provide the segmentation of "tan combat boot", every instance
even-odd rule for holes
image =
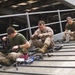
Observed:
[[[44,53],[47,51],[48,46],[49,45],[45,44],[44,45],[39,51],[39,52]]]

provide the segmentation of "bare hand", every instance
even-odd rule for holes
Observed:
[[[39,34],[38,37],[42,38],[43,36],[43,34]]]
[[[70,32],[70,35],[73,35],[74,33],[75,32]]]
[[[4,41],[6,41],[7,37],[5,36],[1,39]]]
[[[31,36],[31,39],[33,39],[37,37],[39,36],[37,35],[39,34],[35,33]]]
[[[34,33],[33,36],[38,36],[38,33]]]
[[[12,49],[14,50],[18,49],[18,45],[15,46],[14,45]]]

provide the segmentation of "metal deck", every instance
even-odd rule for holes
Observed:
[[[18,66],[18,70],[17,71],[15,67],[11,67],[8,69],[4,71],[2,67],[0,70],[0,75],[75,75],[75,43],[73,42],[69,42],[71,43],[66,43],[62,44],[63,46],[63,48],[62,49],[58,51],[54,51],[53,53],[49,53],[53,56],[49,57],[46,57],[48,56],[44,57],[44,59],[39,61],[35,61],[31,64],[27,65]]]

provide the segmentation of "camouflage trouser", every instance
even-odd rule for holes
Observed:
[[[11,52],[10,54],[9,52],[7,58],[11,60],[16,61],[16,57],[17,58],[23,55],[23,53],[19,52],[18,53],[14,52]]]
[[[29,42],[32,48],[32,46],[33,46],[37,47],[42,48],[45,43],[47,44],[49,48],[54,46],[54,43],[52,38],[48,37],[47,37],[44,42],[44,43],[40,40],[42,39],[34,39],[29,41]]]
[[[6,54],[3,54],[1,51],[0,53],[0,62],[1,64],[5,64],[10,65],[10,60],[6,58]]]
[[[2,54],[4,53],[0,52],[0,63],[7,64],[5,65],[9,65],[13,62],[17,60],[15,59],[19,57],[22,55],[23,55],[23,54],[19,52],[19,53],[12,52],[7,54]]]
[[[73,41],[71,40],[75,40],[75,34],[71,35],[69,34],[65,34],[64,33],[63,38],[64,41],[69,39],[69,40]]]

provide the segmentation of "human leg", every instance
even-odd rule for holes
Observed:
[[[12,52],[8,54],[7,58],[13,61],[16,61],[16,58],[18,58],[24,54],[20,52],[17,53],[15,52]]]
[[[52,45],[53,44],[52,39],[53,41],[53,38],[47,37],[45,40],[43,47],[39,50],[40,52],[45,53],[47,51],[48,47]]]
[[[39,39],[40,40],[36,39],[35,40],[31,40],[29,41],[31,48],[33,46],[41,48],[43,46],[43,42]]]
[[[75,40],[75,34],[71,34],[73,35],[70,35],[70,40],[73,41]]]
[[[1,52],[0,51],[0,56],[5,56],[5,54]]]
[[[0,52],[0,63],[3,64],[10,65],[11,64],[10,60],[6,57],[6,55]]]

